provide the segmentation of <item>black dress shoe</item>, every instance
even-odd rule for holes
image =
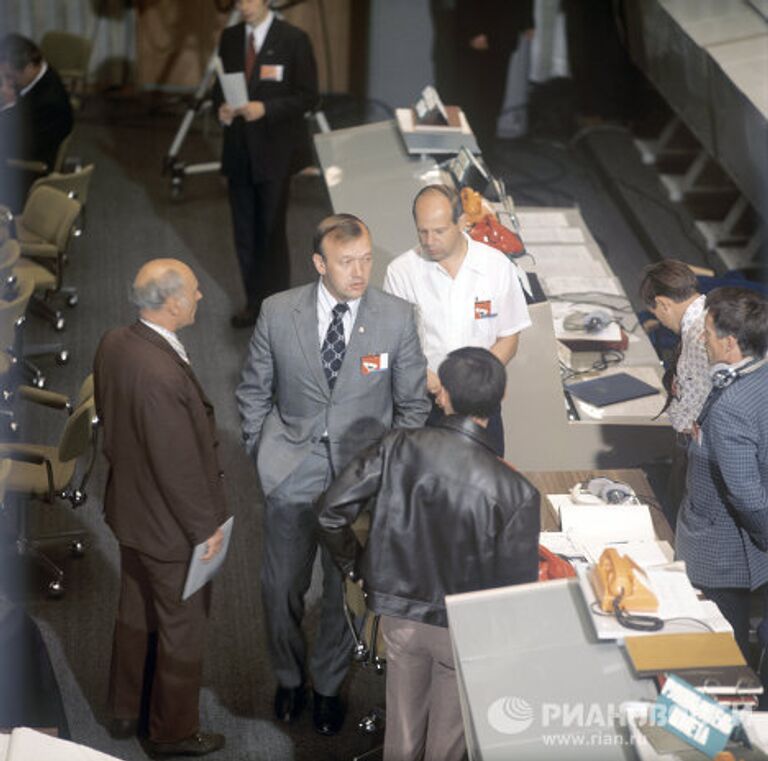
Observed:
[[[133,719],[115,718],[110,719],[107,729],[110,735],[113,739],[126,739],[136,735],[138,727],[138,719]]]
[[[260,308],[260,305],[249,305],[231,316],[230,323],[233,328],[240,329],[254,326],[257,320]]]
[[[339,696],[326,696],[314,691],[313,718],[314,727],[317,732],[323,735],[329,736],[337,734],[341,728],[345,717],[345,708]]]
[[[274,709],[276,718],[285,723],[292,723],[298,718],[304,707],[306,700],[306,693],[303,685],[295,688],[287,688],[279,686],[276,691],[274,701]]]
[[[164,743],[147,740],[147,748],[151,756],[171,756],[175,755],[190,756],[203,756],[223,748],[225,744],[225,738],[222,734],[199,731],[186,739],[171,743]]]

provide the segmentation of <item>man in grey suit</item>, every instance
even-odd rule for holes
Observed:
[[[733,628],[735,639],[748,659],[751,593],[760,589],[764,616],[768,586],[768,363],[765,355],[768,348],[768,303],[757,293],[741,288],[724,287],[707,294],[704,339],[711,366],[713,387],[693,427],[688,456],[687,491],[677,520],[676,553],[684,561],[690,581],[716,603]],[[757,631],[762,647],[768,646],[768,622],[765,618]]]
[[[261,578],[263,604],[271,659],[278,683],[274,711],[280,720],[293,721],[304,705],[305,647],[300,623],[317,549],[318,527],[313,503],[352,457],[394,427],[416,428],[424,424],[430,408],[425,389],[426,363],[419,341],[412,305],[368,285],[372,263],[371,235],[363,222],[349,213],[325,218],[317,228],[313,244],[313,262],[320,276],[319,281],[274,295],[263,302],[237,393],[246,450],[255,460],[266,501],[264,513],[264,549]],[[338,694],[350,663],[351,639],[342,613],[343,579],[326,550],[321,551],[324,575],[321,620],[309,668],[314,690],[313,721],[318,732],[331,736],[341,728],[344,710]]]

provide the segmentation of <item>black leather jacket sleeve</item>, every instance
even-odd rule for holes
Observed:
[[[365,507],[369,499],[375,496],[379,490],[384,463],[383,448],[380,443],[365,450],[347,465],[320,499],[317,506],[320,529],[320,540],[328,548],[335,562],[345,575],[356,580],[356,560],[361,548],[351,527]]]

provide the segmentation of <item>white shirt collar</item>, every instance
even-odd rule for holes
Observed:
[[[335,305],[340,303],[330,292],[325,285],[321,277],[319,278],[318,285],[318,300],[326,310],[330,313]],[[350,314],[355,318],[361,301],[361,297],[356,299],[347,301]]]
[[[254,27],[249,24],[246,24],[246,40],[252,32],[255,39],[255,46],[257,51],[261,50],[274,18],[274,12],[270,10],[265,18],[261,23]]]
[[[26,87],[22,88],[19,92],[19,96],[23,97],[24,96],[29,93],[45,74],[47,72],[48,68],[47,62],[43,59],[40,71],[37,75]]]
[[[318,332],[321,345],[324,338],[332,318],[332,310],[339,302],[328,290],[320,277],[318,283],[317,300]],[[342,318],[347,343],[349,341],[351,334],[352,327],[354,326],[361,301],[361,297],[346,302],[349,308]]]
[[[456,277],[465,267],[479,273],[484,273],[483,260],[482,254],[469,244],[472,242],[467,233],[462,232],[467,247],[465,255],[457,271]],[[422,252],[420,245],[417,250],[422,258],[426,261],[428,265],[431,265],[446,276],[451,277],[447,270],[442,265],[440,262],[432,260],[428,255]]]
[[[153,330],[165,339],[184,362],[190,364],[188,356],[184,347],[175,332],[170,331],[163,327],[142,318],[139,320],[146,326]]]

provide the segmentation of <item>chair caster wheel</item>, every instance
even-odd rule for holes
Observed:
[[[46,382],[46,377],[40,375],[33,378],[32,383],[33,386],[39,389],[45,388]]]
[[[70,549],[70,554],[74,557],[83,557],[85,554],[86,547],[84,542],[81,540],[73,540],[70,544],[69,551]]]
[[[72,308],[76,306],[79,302],[79,294],[72,294],[66,299],[66,303],[68,307]]]
[[[48,594],[51,598],[55,598],[57,599],[63,597],[64,593],[64,586],[61,580],[56,579],[50,582],[48,586]]]
[[[66,350],[62,350],[56,354],[55,358],[56,362],[59,366],[63,366],[67,364],[69,360],[69,352]]]
[[[66,323],[64,316],[57,316],[53,325],[55,331],[60,332],[64,330]]]

